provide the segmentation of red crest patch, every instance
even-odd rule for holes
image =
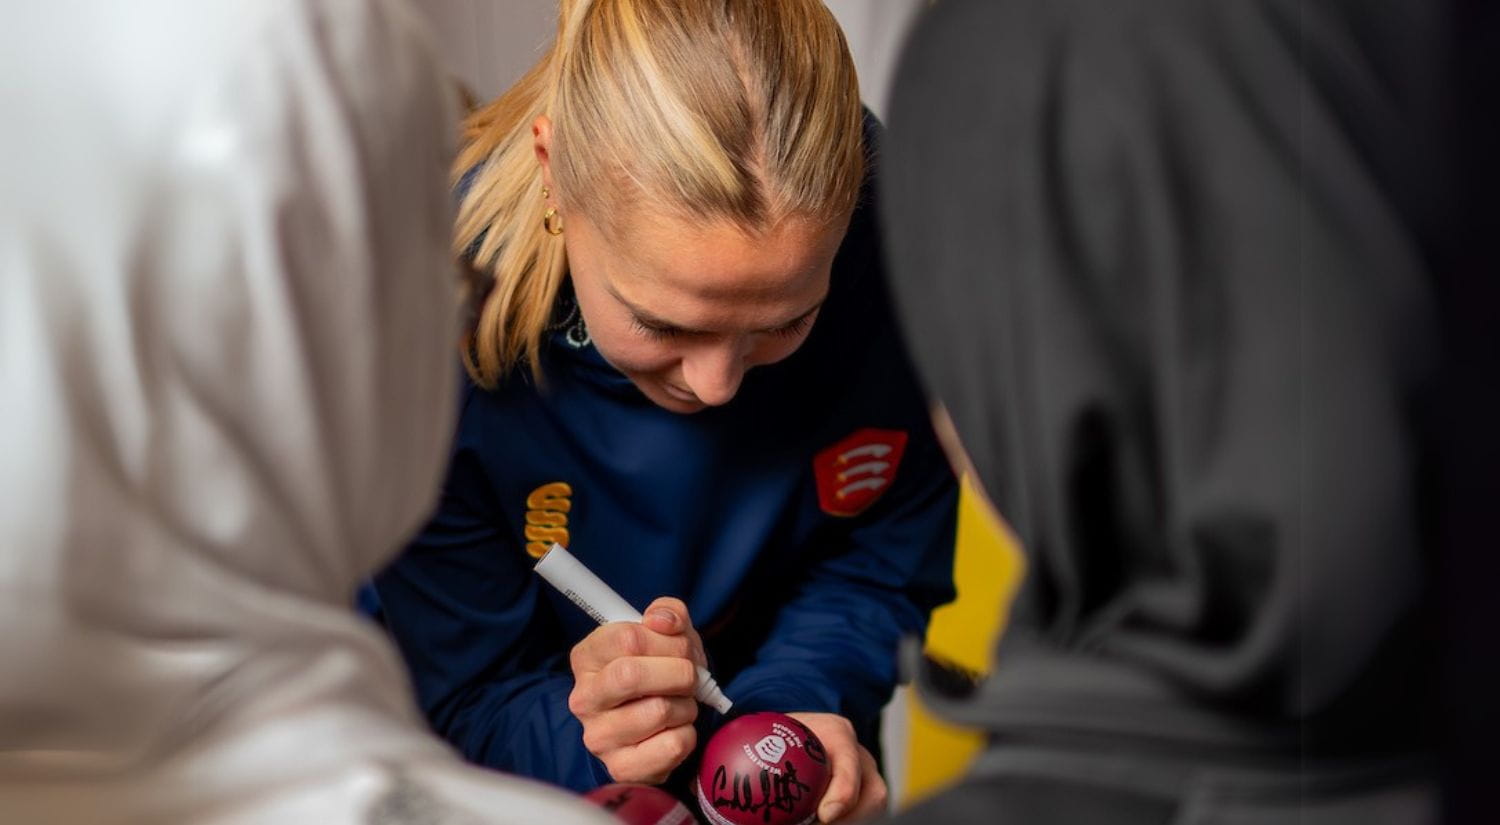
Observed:
[[[909,435],[903,431],[866,428],[857,431],[841,441],[819,452],[813,460],[821,509],[828,514],[841,517],[851,517],[857,515],[877,500],[894,481]]]

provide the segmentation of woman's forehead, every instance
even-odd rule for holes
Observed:
[[[625,224],[616,244],[620,253],[608,268],[608,285],[618,298],[632,307],[683,328],[700,329],[788,319],[794,307],[803,312],[821,301],[827,290],[829,269],[844,230],[808,221],[784,221],[767,232],[750,232],[729,221],[696,223],[679,218],[660,217],[654,220],[636,220]]]

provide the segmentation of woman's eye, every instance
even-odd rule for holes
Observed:
[[[680,328],[646,323],[637,318],[632,318],[632,327],[637,333],[649,338],[663,340],[678,338],[688,334]],[[770,331],[770,334],[780,337],[793,338],[800,336],[807,331],[813,320],[814,315],[808,315],[783,327]]]
[[[668,339],[677,337],[682,333],[679,329],[672,327],[663,327],[652,325],[648,325],[637,319],[632,319],[632,326],[639,333],[648,337],[658,339]]]
[[[774,331],[777,336],[790,338],[799,336],[806,331],[812,322],[813,316],[810,314]]]

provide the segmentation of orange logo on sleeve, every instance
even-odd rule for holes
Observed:
[[[565,482],[552,482],[538,487],[529,494],[526,501],[527,509],[524,533],[527,542],[526,547],[528,554],[534,558],[540,558],[554,542],[566,548],[569,543],[568,514],[571,510],[571,486]]]

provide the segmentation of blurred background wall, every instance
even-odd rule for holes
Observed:
[[[538,60],[554,35],[557,0],[413,0],[430,19],[449,69],[483,101],[498,95]],[[956,567],[960,598],[935,613],[927,642],[930,653],[974,672],[988,671],[991,643],[1000,626],[1000,606],[1008,603],[1020,574],[1019,554],[1004,532],[976,507],[967,486],[961,501]],[[937,723],[902,689],[886,712],[884,759],[895,805],[904,806],[956,780],[982,744],[977,736]],[[925,0],[826,0],[844,28],[859,71],[863,98],[872,110],[883,118],[892,75],[904,36]]]
[[[468,84],[480,99],[493,98],[522,75],[540,57],[554,32],[558,4],[556,0],[413,0],[431,20],[451,70]],[[884,115],[884,104],[899,43],[924,0],[829,0],[828,4],[843,25],[860,72],[862,90],[867,103],[878,115]]]

